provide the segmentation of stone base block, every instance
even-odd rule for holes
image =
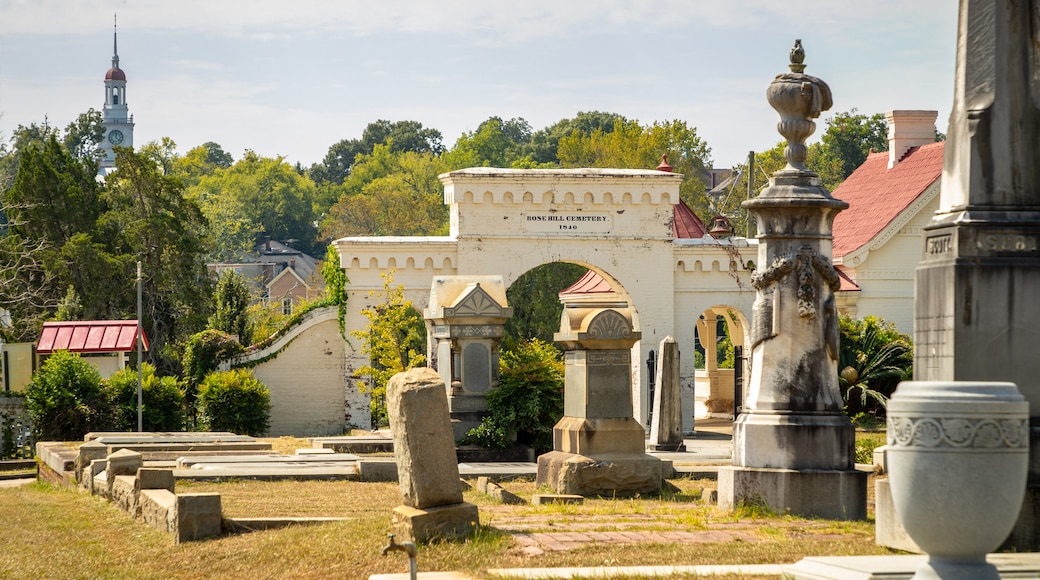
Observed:
[[[567,453],[588,456],[597,456],[603,454],[641,454],[645,452],[646,430],[633,418],[584,418],[564,416],[553,428],[553,450]]]
[[[923,554],[923,550],[919,547],[907,533],[896,511],[892,498],[888,478],[878,478],[875,482],[875,540],[878,545],[914,553]]]
[[[866,489],[868,473],[852,470],[797,470],[725,466],[718,469],[718,507],[731,511],[743,504],[763,505],[778,513],[788,513],[799,516],[839,520],[866,520]]]
[[[219,536],[222,532],[222,524],[221,497],[219,493],[196,493],[176,495],[176,543],[199,540],[210,537]]]
[[[398,481],[398,469],[396,461],[392,460],[387,461],[364,459],[357,462],[357,468],[360,481],[371,482],[391,482]]]
[[[423,543],[436,539],[449,540],[461,540],[471,535],[479,524],[479,513],[476,505],[464,502],[456,504],[420,509],[405,506],[398,506],[393,510],[392,526],[393,534],[404,541]]]
[[[132,516],[135,516],[137,511],[137,495],[135,489],[136,478],[133,476],[117,475],[112,482],[110,500]]]
[[[593,457],[556,451],[539,456],[536,482],[538,486],[547,485],[559,494],[622,496],[659,492],[663,486],[661,460],[645,454],[597,455]]]
[[[163,489],[145,489],[140,492],[139,500],[141,519],[150,526],[164,532],[176,532],[176,519],[175,517],[177,498],[171,491]]]
[[[840,411],[833,414],[801,414],[761,411],[740,414],[733,426],[733,465],[752,468],[835,470],[850,470],[854,468],[855,456],[855,431],[848,418]]]

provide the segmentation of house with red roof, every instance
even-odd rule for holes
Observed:
[[[831,193],[834,197],[849,203],[849,208],[836,215],[833,228],[833,261],[842,278],[842,286],[838,294],[839,310],[854,317],[877,316],[894,323],[905,334],[913,331],[914,271],[923,253],[922,234],[938,207],[943,160],[944,142],[935,142],[937,111],[897,110],[886,113],[889,130],[889,151],[870,154],[864,163]]]

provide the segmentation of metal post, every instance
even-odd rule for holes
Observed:
[[[744,365],[743,350],[742,346],[734,346],[734,419],[739,414],[742,406],[743,386],[743,371]]]
[[[138,374],[137,397],[137,418],[138,432],[143,432],[143,398],[142,394],[143,374],[142,364],[143,360],[142,346],[143,340],[142,311],[142,263],[138,260],[137,265],[137,334],[136,340],[137,348],[137,366]]]
[[[748,180],[747,191],[747,199],[751,200],[754,189],[753,187],[754,173],[754,158],[755,154],[754,151],[749,151],[747,169]],[[745,221],[745,238],[749,238],[750,234],[751,216],[747,214]]]

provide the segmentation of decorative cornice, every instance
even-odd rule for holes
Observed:
[[[817,273],[821,276],[824,282],[833,293],[840,289],[840,278],[828,259],[809,246],[803,246],[795,253],[776,257],[773,263],[764,271],[754,273],[751,278],[751,286],[759,291],[783,279],[796,269],[798,276],[798,313],[801,318],[812,319],[816,314],[816,290],[814,285]]]
[[[888,418],[887,443],[890,447],[944,448],[959,449],[1028,449],[1028,419],[913,417],[899,416],[895,417],[890,414]]]

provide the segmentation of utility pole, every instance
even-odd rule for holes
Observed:
[[[754,191],[753,185],[755,164],[754,158],[755,154],[754,151],[749,151],[747,166],[747,194],[746,199],[748,200],[752,199]],[[745,238],[750,238],[750,231],[751,217],[749,214],[745,220]]]
[[[142,366],[143,360],[142,346],[143,342],[142,307],[142,263],[138,260],[137,265],[137,336],[136,340],[137,346],[137,366],[138,374],[137,397],[137,418],[138,432],[143,432],[143,397],[142,393],[143,375],[143,370]]]

